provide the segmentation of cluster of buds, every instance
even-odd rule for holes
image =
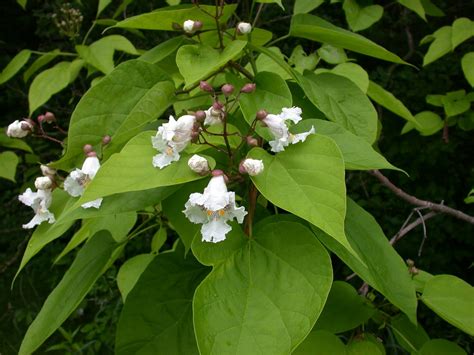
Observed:
[[[33,132],[35,125],[35,123],[30,119],[24,119],[22,120],[16,120],[8,126],[6,133],[8,137],[15,138],[23,138],[27,136],[29,134]]]
[[[56,117],[55,117],[54,113],[48,111],[44,114],[39,115],[37,118],[37,120],[40,124],[45,123],[51,124],[52,123],[56,121]]]
[[[74,9],[70,3],[63,3],[60,8],[58,12],[51,15],[54,23],[59,30],[61,34],[62,34],[72,39],[78,36],[83,19],[83,15],[81,13],[79,9]]]

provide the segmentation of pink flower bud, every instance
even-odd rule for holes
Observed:
[[[34,126],[34,122],[33,121],[29,119],[24,119],[26,120],[21,121],[21,129],[24,131],[32,131]]]
[[[203,26],[203,23],[202,22],[198,20],[199,21],[195,21],[193,27],[194,30],[196,31],[200,30]]]
[[[211,171],[212,176],[219,176],[224,175],[224,172],[223,171],[219,169],[216,169]]]
[[[198,122],[202,122],[204,121],[206,117],[206,113],[202,110],[198,110],[200,111],[196,111],[195,114],[196,119]]]
[[[224,107],[223,104],[218,101],[215,101],[212,106],[214,110],[219,111],[221,111],[223,108]]]
[[[259,110],[256,114],[256,118],[260,120],[262,120],[266,118],[268,114],[266,110],[263,109]]]
[[[221,87],[221,89],[222,93],[226,96],[230,96],[233,92],[235,88],[234,87],[234,86],[230,84],[226,84]]]
[[[247,83],[241,88],[241,92],[244,93],[252,93],[256,88],[256,84],[254,83]]]
[[[248,145],[252,147],[254,147],[258,146],[258,140],[255,138],[251,136],[248,136],[246,139]]]
[[[109,144],[111,140],[111,136],[107,135],[105,135],[102,139],[102,144],[105,145]]]
[[[91,152],[93,151],[93,149],[92,145],[88,144],[87,144],[83,146],[83,150],[86,155]]]
[[[87,157],[97,157],[97,153],[95,151],[91,151],[87,153]]]
[[[45,120],[45,115],[42,114],[37,117],[37,121],[40,123],[43,123]]]
[[[56,119],[55,115],[51,112],[50,113],[49,111],[44,114],[44,118],[45,122],[50,123],[54,122]]]
[[[213,89],[211,85],[205,81],[200,81],[200,89],[203,91],[209,92],[213,92]]]

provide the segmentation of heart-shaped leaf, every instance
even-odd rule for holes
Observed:
[[[345,13],[347,22],[352,30],[356,32],[366,29],[370,27],[376,22],[380,20],[383,14],[383,7],[379,5],[372,5],[365,7],[359,6],[356,0],[344,0],[343,9]]]

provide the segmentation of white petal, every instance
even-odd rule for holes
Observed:
[[[209,126],[212,125],[221,124],[222,122],[222,114],[211,106],[208,110],[205,111],[206,117],[204,121],[204,124]]]
[[[207,210],[216,211],[223,209],[229,204],[229,195],[225,182],[224,176],[221,175],[212,177],[208,185],[204,190],[203,195],[203,200],[202,204]]]
[[[250,23],[242,22],[240,22],[237,27],[240,33],[243,34],[248,34],[252,31],[252,27]]]
[[[288,136],[288,128],[285,123],[285,122],[280,116],[271,114],[268,114],[266,118],[262,121],[266,124],[274,138],[277,139],[284,138]]]
[[[284,151],[286,146],[288,146],[288,140],[286,137],[277,140],[269,141],[270,147],[271,145],[271,151],[276,153],[279,152]]]
[[[154,148],[161,152],[165,150],[167,146],[167,142],[163,137],[163,127],[159,127],[158,131],[156,135],[157,136],[151,137],[151,139],[153,148]]]
[[[214,219],[207,223],[202,225],[201,230],[202,237],[202,241],[217,243],[226,239],[226,234],[231,231],[231,227],[221,219]]]
[[[81,170],[77,169],[75,169],[75,170],[71,172],[64,182],[64,188],[66,192],[67,192],[73,197],[81,196],[83,194],[84,188],[80,183],[79,181],[84,178],[84,175]]]
[[[21,126],[22,122],[18,121],[20,120],[16,120],[8,126],[7,131],[7,136],[15,138],[22,138],[28,135],[30,131],[26,130],[23,130]]]
[[[81,207],[85,209],[90,208],[94,208],[99,209],[103,200],[103,198],[98,198],[98,199],[82,204]]]
[[[173,151],[171,154],[161,153],[154,156],[152,162],[153,166],[162,169],[170,164],[175,161],[178,161],[180,157],[179,153]]]
[[[35,187],[38,189],[47,189],[51,188],[52,184],[52,180],[48,177],[46,176],[42,176],[44,177],[39,177],[35,179]]]
[[[185,205],[185,209],[183,212],[190,221],[195,224],[204,223],[208,221],[208,218],[206,212],[203,208],[196,204],[191,201],[195,200],[192,195],[200,195],[202,194],[195,193],[191,194],[189,199],[186,203]],[[199,196],[194,196],[194,197],[198,197]]]
[[[230,200],[226,215],[229,216],[226,218],[231,219],[236,218],[237,222],[239,223],[243,223],[244,218],[247,214],[247,212],[243,206],[239,207],[236,207],[235,200],[235,193],[231,191],[230,194]]]
[[[245,171],[251,176],[255,176],[258,175],[263,172],[264,168],[264,165],[262,160],[252,159],[248,158],[243,161],[242,166]]]
[[[55,219],[53,214],[47,210],[43,212],[35,215],[29,223],[23,225],[21,226],[25,229],[29,229],[33,228],[37,225],[41,224],[44,221],[48,221],[50,224],[55,222]]]
[[[188,33],[192,33],[194,30],[194,21],[190,20],[185,20],[183,24],[183,30]]]
[[[299,142],[304,142],[308,136],[315,133],[315,130],[313,125],[312,128],[307,132],[302,133],[298,134],[290,135],[290,142],[291,144],[295,144]]]
[[[289,108],[283,108],[281,113],[280,116],[283,120],[290,120],[294,122],[295,123],[297,123],[302,120],[301,116],[302,112],[301,108],[297,107],[293,107]]]
[[[25,192],[18,197],[21,202],[27,206],[32,206],[35,201],[36,198],[37,200],[37,193],[32,191],[30,188],[27,188]]]
[[[97,172],[100,168],[100,162],[98,158],[96,157],[87,157],[84,162],[82,167],[81,170],[84,174],[88,175],[91,180],[94,178]]]

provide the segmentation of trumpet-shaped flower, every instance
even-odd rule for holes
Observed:
[[[307,132],[297,134],[293,134],[289,132],[288,120],[294,123],[298,123],[301,119],[301,109],[297,107],[293,107],[291,108],[283,108],[281,113],[278,115],[272,114],[268,114],[262,121],[269,129],[275,139],[269,142],[271,147],[271,151],[276,152],[284,151],[285,147],[291,144],[295,144],[299,142],[304,142],[309,135],[315,133],[314,126]]]
[[[24,204],[32,208],[36,215],[31,219],[29,223],[23,225],[22,227],[26,229],[30,229],[37,225],[41,224],[44,220],[54,224],[55,220],[54,214],[47,209],[50,207],[52,200],[51,189],[38,189],[37,192],[33,192],[29,187],[25,192],[19,196],[19,200]],[[44,181],[38,180],[43,178],[37,178],[37,182],[35,182],[35,185],[42,185]]]
[[[100,168],[100,164],[99,159],[95,156],[88,156],[85,160],[81,169],[76,169],[72,171],[66,179],[64,183],[64,188],[71,196],[76,197],[81,196],[87,186],[94,178],[97,172]],[[98,198],[98,199],[91,201],[81,205],[84,208],[91,208],[89,207],[99,208],[102,202],[103,198]]]
[[[188,144],[191,140],[195,121],[195,116],[189,115],[184,115],[176,120],[171,115],[168,122],[159,127],[158,131],[155,137],[152,137],[152,144],[154,148],[158,150],[160,154],[155,155],[152,162],[154,167],[157,167],[161,169],[169,165],[173,162],[179,160],[181,151],[185,149]]]
[[[236,218],[238,223],[242,223],[244,218],[247,213],[243,206],[237,207],[235,203],[235,193],[231,191],[227,191],[225,180],[223,175],[212,177],[207,187],[205,188],[203,193],[192,193],[185,205],[185,209],[183,212],[192,223],[198,224],[202,224],[201,231],[203,241],[216,243],[225,240],[227,233],[231,231],[232,227],[226,223]]]

